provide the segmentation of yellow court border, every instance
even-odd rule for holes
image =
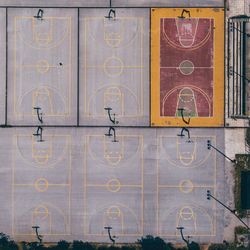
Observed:
[[[223,8],[190,8],[185,10],[189,10],[192,18],[210,18],[214,20],[214,38],[213,69],[214,67],[213,76],[213,117],[195,117],[191,118],[190,124],[186,124],[183,122],[181,117],[166,117],[160,116],[160,18],[175,18],[181,15],[183,8],[153,8],[151,11],[151,126],[162,126],[166,127],[171,126],[190,126],[203,127],[210,126],[212,127],[224,125],[224,15],[225,13]]]
[[[102,89],[109,87],[125,88],[135,95],[134,96],[138,98],[137,102],[139,105],[139,113],[136,115],[126,115],[125,117],[129,118],[142,117],[144,112],[144,93],[143,89],[144,75],[145,66],[143,61],[144,55],[144,45],[143,47],[144,39],[143,35],[145,28],[145,23],[144,18],[140,17],[132,16],[125,16],[117,18],[123,21],[134,19],[138,21],[140,28],[140,32],[138,35],[140,36],[140,40],[138,43],[140,46],[140,65],[134,66],[123,66],[124,69],[139,69],[140,73],[137,74],[140,75],[140,82],[139,86],[140,92],[136,94],[133,93],[131,89],[124,85],[120,86],[113,81],[109,86],[103,86],[99,87],[94,90],[94,94],[90,96],[87,95],[89,89],[87,77],[89,69],[98,69],[96,70],[104,69],[104,65],[88,65],[88,61],[87,54],[89,43],[87,37],[92,35],[88,32],[89,28],[89,20],[100,20],[104,22],[105,18],[98,16],[94,17],[84,17],[84,53],[85,51],[84,58],[84,96],[84,112],[86,117],[94,117],[90,113],[90,103],[97,93]],[[95,117],[102,118],[106,116],[106,113],[101,114],[96,114]],[[130,43],[123,47],[129,47]],[[111,49],[114,50],[114,48]]]
[[[140,183],[137,185],[127,185],[121,184],[120,187],[126,188],[139,189],[140,191],[140,205],[141,214],[137,217],[140,218],[140,232],[136,233],[120,233],[116,234],[117,236],[138,237],[144,235],[144,226],[143,228],[144,222],[144,154],[143,150],[144,146],[144,139],[143,135],[139,134],[123,134],[118,136],[118,138],[135,137],[139,137],[139,143],[140,147],[136,153],[140,153],[140,159],[139,157],[140,165]],[[97,184],[91,185],[88,181],[87,176],[88,178],[88,161],[87,157],[89,149],[88,144],[89,146],[89,141],[90,137],[99,137],[105,139],[105,136],[98,134],[89,134],[83,137],[84,145],[84,153],[85,157],[83,166],[84,174],[84,183],[83,187],[84,191],[84,227],[83,232],[84,236],[93,236],[102,237],[104,234],[96,233],[90,233],[88,230],[90,220],[89,213],[88,201],[89,195],[89,190],[94,187],[97,187],[102,189],[106,189],[108,185]],[[122,204],[118,202],[115,204]]]
[[[33,114],[29,112],[19,112],[18,109],[17,83],[18,81],[17,75],[20,70],[27,68],[36,68],[37,65],[22,65],[19,66],[17,63],[18,59],[17,54],[18,50],[17,49],[18,41],[26,45],[32,49],[38,50],[51,49],[55,48],[60,45],[66,39],[68,39],[69,58],[68,59],[69,64],[67,65],[68,73],[67,82],[68,82],[66,86],[68,91],[67,95],[67,99],[65,103],[68,105],[66,108],[65,112],[57,114],[47,114],[46,117],[69,117],[72,111],[71,102],[72,104],[72,16],[68,17],[56,17],[52,16],[43,18],[50,21],[55,19],[62,20],[66,20],[69,28],[67,34],[64,35],[62,39],[61,39],[53,46],[48,48],[44,48],[34,47],[29,44],[23,40],[22,36],[17,40],[18,35],[17,33],[18,29],[17,26],[19,21],[23,19],[26,20],[31,20],[32,24],[32,30],[34,27],[34,18],[27,16],[14,16],[14,33],[13,37],[14,43],[13,48],[14,46],[14,70],[13,77],[14,81],[13,100],[14,103],[13,108],[14,116],[19,117],[22,115],[26,117],[33,117]],[[43,84],[42,87],[48,87],[52,89],[53,86],[48,84]],[[50,65],[49,68],[56,68]],[[32,91],[32,87],[31,89],[30,91]]]
[[[67,221],[65,231],[65,233],[46,233],[42,235],[47,236],[62,236],[71,235],[71,211],[72,203],[71,205],[72,182],[72,146],[71,148],[72,142],[72,138],[70,134],[59,134],[55,135],[51,134],[48,134],[47,137],[65,137],[68,141],[66,150],[69,156],[69,166],[66,168],[68,177],[68,181],[65,183],[51,183],[47,186],[55,187],[66,188],[67,190],[66,194],[68,199],[67,200],[67,207],[68,213],[69,214],[65,213],[65,221]],[[15,183],[15,179],[16,171],[15,173],[16,166],[16,162],[17,148],[18,150],[17,143],[17,136],[28,137],[33,137],[29,135],[24,133],[17,133],[13,135],[12,140],[13,147],[12,158],[11,181],[11,201],[12,205],[11,210],[11,227],[12,235],[21,236],[31,236],[35,233],[21,233],[16,231],[16,226],[19,225],[14,222],[17,220],[15,203],[16,201],[16,189],[22,186],[27,188],[30,190],[35,188],[36,184],[34,183]],[[41,203],[45,203],[56,208],[58,207],[51,205],[51,203],[40,201]],[[48,168],[47,171],[51,171],[51,168]],[[58,162],[54,163],[58,165]]]
[[[157,152],[156,173],[157,181],[156,185],[157,187],[156,191],[157,195],[156,210],[157,211],[156,216],[156,222],[157,234],[162,237],[176,237],[176,234],[171,234],[161,233],[160,230],[160,224],[161,226],[160,219],[160,210],[161,212],[160,206],[161,208],[160,201],[160,194],[162,189],[163,191],[170,190],[179,190],[180,192],[180,185],[162,185],[160,182],[160,162],[159,164],[160,158],[160,154],[161,142],[163,138],[174,138],[174,136],[170,136],[160,135],[157,138]],[[217,191],[217,171],[216,152],[213,153],[215,154],[210,154],[210,157],[212,157],[213,163],[213,175],[211,179],[212,184],[206,185],[194,185],[193,188],[196,189],[205,189],[209,188],[213,190],[215,194]],[[217,221],[216,218],[217,214],[216,209],[216,203],[214,200],[211,206],[213,211],[213,218],[211,218],[212,224],[212,233],[210,234],[203,234],[199,232],[198,233],[193,235],[191,233],[190,236],[207,237],[215,237],[216,235],[216,225]],[[203,135],[205,136],[198,135],[194,135],[195,138],[211,138],[213,141],[216,146],[217,144],[217,137],[214,135]],[[180,205],[185,206],[185,203]],[[203,205],[201,208],[204,209]],[[185,178],[182,180],[186,180]]]

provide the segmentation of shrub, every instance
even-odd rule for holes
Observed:
[[[9,240],[9,236],[3,233],[0,233],[0,247],[3,247],[1,248],[7,247],[10,239]]]
[[[84,243],[82,241],[74,240],[72,245],[72,249],[75,250],[83,250]]]
[[[112,245],[112,246],[109,247],[108,250],[120,250],[120,248]]]
[[[46,248],[42,245],[41,245],[37,242],[29,242],[27,243],[26,244],[26,249],[31,250],[43,250]]]
[[[18,245],[14,242],[16,241],[10,240],[12,241],[9,241],[8,245],[8,249],[11,250],[18,250]]]
[[[138,242],[141,246],[142,250],[172,250],[174,249],[172,245],[171,244],[167,244],[164,240],[159,237],[154,237],[150,235],[148,235],[144,238],[143,236],[139,241],[138,239]]]
[[[0,233],[0,249],[7,250],[18,250],[18,247],[16,243],[12,240],[10,240],[9,236],[3,233]]]
[[[82,245],[84,245],[83,248],[85,250],[95,250],[95,247],[91,244],[87,242],[86,242]]]
[[[123,246],[122,245],[121,250],[136,250],[136,247],[132,246]]]
[[[235,226],[234,232],[235,230],[235,234],[248,234],[249,232],[247,228],[242,226],[237,226],[236,228]]]
[[[90,243],[76,240],[74,242],[73,240],[72,249],[75,250],[95,250],[95,247],[92,245]]]
[[[246,216],[246,210],[241,208],[241,172],[244,171],[250,171],[250,154],[237,154],[235,155],[236,159],[235,176],[235,185],[234,189],[235,203],[235,209],[237,210],[238,216],[242,218]]]
[[[189,244],[189,250],[200,250],[200,248],[199,244],[193,241]]]
[[[64,240],[62,240],[58,242],[56,248],[56,249],[60,250],[58,249],[63,250],[68,250],[69,249],[70,243]]]
[[[98,247],[98,250],[108,250],[110,248],[108,246],[102,245]]]
[[[227,246],[224,244],[211,244],[208,249],[209,250],[227,250]]]
[[[27,242],[23,241],[19,242],[21,243],[21,249],[23,250],[27,250]]]

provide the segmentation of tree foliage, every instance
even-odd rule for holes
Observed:
[[[154,237],[150,235],[145,236],[147,237],[142,237],[138,242],[141,246],[142,250],[171,250],[175,249],[172,245],[171,243],[167,243],[162,239],[159,237]]]
[[[0,233],[0,250],[18,250],[18,246],[17,245],[14,241],[9,238],[9,236],[3,233]]]

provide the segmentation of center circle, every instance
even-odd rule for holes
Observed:
[[[179,66],[179,68],[180,72],[184,75],[189,75],[193,73],[194,69],[194,65],[191,61],[187,60],[185,60],[181,62]]]
[[[35,187],[38,192],[43,192],[47,191],[49,184],[47,180],[48,179],[42,178],[38,178],[40,179],[37,179],[35,183]]]
[[[49,69],[49,65],[48,61],[44,60],[42,60],[38,62],[36,66],[37,71],[40,73],[46,73]]]
[[[107,59],[106,60],[104,63],[104,71],[108,76],[115,77],[119,75],[123,72],[123,67],[124,67],[123,63],[120,58],[115,57],[111,57]]]
[[[108,190],[111,192],[118,192],[120,190],[121,186],[121,184],[119,180],[117,179],[112,179],[108,181],[106,185]]]
[[[179,184],[179,188],[181,192],[185,193],[189,193],[193,191],[194,186],[192,182],[189,180],[182,180]]]

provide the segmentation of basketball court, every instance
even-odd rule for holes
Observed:
[[[86,125],[92,125],[94,123],[98,125],[108,125],[107,120],[107,113],[103,107],[111,107],[120,123],[130,125],[149,125],[149,74],[148,70],[149,64],[148,50],[149,44],[149,33],[144,31],[149,30],[149,11],[146,9],[117,9],[116,14],[120,18],[114,19],[103,18],[109,14],[107,9],[100,10],[92,9],[90,10],[81,10],[80,15],[80,40],[82,45],[80,49],[81,70],[80,107],[80,123]]]
[[[134,242],[146,234],[156,235],[173,242],[182,242],[177,227],[184,226],[184,234],[199,242],[217,242],[223,239],[224,211],[213,202],[206,199],[207,188],[223,202],[224,196],[224,158],[207,148],[207,139],[223,151],[224,145],[224,129],[189,128],[189,135],[178,136],[183,133],[179,108],[184,109],[184,117],[191,116],[191,126],[220,126],[223,115],[218,107],[219,99],[218,94],[224,89],[217,81],[224,80],[217,75],[221,65],[215,58],[218,48],[217,30],[212,32],[214,25],[218,25],[223,12],[197,9],[194,18],[176,24],[180,9],[169,9],[129,8],[116,8],[115,18],[106,18],[110,10],[105,8],[7,8],[3,8],[1,18],[7,20],[7,59],[0,63],[0,71],[4,77],[7,68],[7,88],[3,79],[0,85],[0,112],[0,121],[14,127],[0,129],[0,158],[2,165],[0,179],[1,200],[0,205],[0,230],[8,234],[16,240],[34,241],[36,237],[32,226],[38,225],[44,241],[53,242],[63,239],[102,242],[110,242],[105,227],[112,227],[112,234],[117,237],[117,242]],[[175,25],[177,35],[180,24],[187,34],[196,32],[197,39],[178,38],[186,49],[180,51],[176,40],[168,31]],[[150,53],[150,40],[156,33],[159,39],[157,45],[162,54],[157,54],[154,44]],[[150,64],[161,58],[152,68],[151,77],[160,80],[152,82],[150,91]],[[150,128],[150,118],[153,126],[178,126],[175,128]],[[205,50],[211,51],[203,64],[201,59]],[[177,80],[168,85],[170,74],[175,74]],[[193,54],[195,49],[200,50],[199,55]],[[0,50],[5,53],[5,46],[0,46]],[[0,40],[0,45],[5,41],[4,35]],[[156,97],[162,92],[158,104]],[[4,24],[0,31],[6,33]],[[183,78],[191,77],[189,82]],[[4,96],[7,89],[7,101]],[[159,68],[158,75],[153,75]]]
[[[57,9],[46,9],[42,20],[33,17],[39,10],[34,8],[24,9],[8,9],[8,24],[11,31],[8,35],[8,78],[10,83],[8,87],[8,120],[13,124],[35,125],[37,121],[37,116],[35,107],[39,107],[46,118],[46,124],[61,125],[63,124],[72,125],[76,123],[77,87],[77,41],[73,38],[77,37],[77,10],[73,9],[67,9],[63,10]]]
[[[182,109],[184,117],[192,117],[192,126],[219,126],[223,125],[223,87],[223,76],[224,64],[222,59],[224,58],[223,45],[223,31],[224,13],[223,9],[217,9],[216,11],[212,9],[180,9],[152,9],[152,22],[151,31],[155,34],[152,38],[152,50],[153,50],[151,66],[152,68],[152,82],[151,86],[152,100],[151,108],[154,111],[151,115],[151,122],[152,126],[182,126],[180,109]]]
[[[103,17],[108,14],[108,9],[81,9],[78,20],[78,9],[44,9],[43,19],[33,18],[39,10],[34,8],[24,9],[8,9],[8,24],[11,31],[8,35],[8,79],[9,83],[8,90],[8,121],[13,124],[20,125],[35,125],[37,120],[37,114],[34,108],[39,107],[46,125],[74,125],[78,123],[82,125],[108,125],[107,114],[104,107],[111,107],[118,120],[126,125],[149,125],[149,74],[148,70],[149,64],[148,48],[149,44],[149,33],[144,31],[149,30],[149,10],[145,9],[137,10],[117,10],[118,19],[111,20]],[[78,70],[79,72],[79,86],[77,84]],[[79,33],[79,40],[76,39]]]
[[[6,91],[6,60],[5,45],[6,36],[5,38],[6,31],[5,18],[6,10],[4,9],[0,9],[0,19],[1,25],[0,30],[1,34],[0,39],[0,51],[2,60],[0,62],[0,72],[1,76],[0,85],[0,124],[4,124],[5,122],[5,103],[6,97],[5,99]]]
[[[165,236],[173,236],[173,228],[184,226],[186,234],[193,236],[216,236],[214,203],[207,203],[203,196],[207,189],[215,191],[216,187],[217,164],[214,152],[207,150],[207,146],[204,143],[208,138],[216,144],[216,136],[198,135],[192,136],[192,141],[188,142],[182,138],[174,136],[166,136],[164,131],[158,138],[158,151],[159,159],[157,163],[158,209],[158,230],[160,235]],[[200,201],[196,203],[199,198],[200,196]],[[195,176],[199,176],[198,180]]]
[[[82,239],[90,241],[109,241],[105,226],[112,226],[112,233],[118,237],[117,242],[132,242],[146,234],[158,235],[168,240],[181,241],[177,226],[184,226],[186,235],[191,236],[195,240],[207,242],[220,240],[223,233],[223,209],[217,206],[215,202],[206,200],[206,190],[208,189],[223,201],[224,197],[224,158],[207,149],[207,140],[210,139],[214,145],[222,149],[224,140],[221,129],[190,129],[191,142],[187,142],[187,138],[177,136],[179,129],[157,129],[116,128],[116,143],[112,138],[105,136],[108,128],[43,128],[43,142],[38,141],[32,134],[36,128],[1,129],[1,160],[3,164],[1,182],[3,192],[1,206],[1,224],[0,229],[8,233],[17,240],[35,240],[35,233],[31,226],[38,225],[45,241]],[[10,168],[8,162],[12,163]]]

